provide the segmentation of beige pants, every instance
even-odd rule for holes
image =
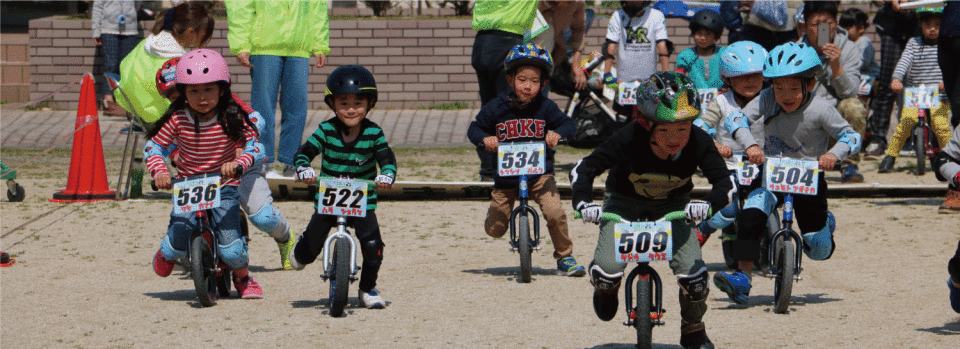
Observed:
[[[544,218],[555,249],[553,257],[557,259],[572,255],[572,241],[569,236],[566,216],[561,206],[561,202],[554,175],[550,174],[541,176],[535,181],[529,182],[529,196],[539,205]],[[519,193],[518,189],[494,189],[491,194],[491,202],[485,222],[485,231],[490,237],[499,238],[506,234],[509,227],[509,219]]]
[[[846,121],[851,125],[855,132],[859,133],[862,137],[866,128],[866,119],[868,112],[868,110],[863,102],[858,97],[852,97],[843,100],[838,103],[837,110]],[[859,166],[860,158],[859,151],[843,161],[842,166],[855,165]],[[835,144],[835,140],[830,142],[831,146]]]

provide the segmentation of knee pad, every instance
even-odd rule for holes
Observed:
[[[816,260],[825,260],[831,257],[835,249],[835,245],[833,237],[833,233],[835,229],[835,220],[832,213],[828,212],[827,224],[821,230],[816,232],[803,234],[804,253],[811,259]]]
[[[169,240],[169,236],[165,236],[162,240],[160,250],[163,257],[168,260],[173,261],[178,260],[187,256],[187,252],[185,251],[176,250],[172,245]]]
[[[219,245],[219,248],[221,259],[233,269],[241,269],[247,267],[248,261],[247,245],[243,242],[244,238],[238,238],[226,245]]]
[[[250,223],[254,225],[258,229],[271,235],[273,235],[274,230],[279,226],[279,212],[275,209],[272,204],[263,205],[259,211],[249,216]]]
[[[761,210],[768,216],[773,210],[777,203],[777,197],[771,192],[762,188],[759,188],[752,191],[749,195],[743,206],[744,210],[752,208],[756,208]]]
[[[735,221],[736,211],[736,206],[731,205],[726,207],[716,214],[711,217],[707,222],[709,226],[715,229],[721,229],[727,227]]]
[[[620,286],[623,275],[622,271],[611,275],[604,272],[601,267],[593,262],[591,262],[589,270],[590,270],[590,282],[597,290],[606,291],[617,290]]]
[[[364,259],[363,262],[364,264],[372,266],[378,266],[381,264],[383,257],[383,245],[379,241],[373,240],[368,240],[360,243],[360,248]]]
[[[688,300],[695,301],[702,301],[706,300],[709,293],[709,276],[706,267],[703,267],[694,273],[689,275],[677,275],[677,281],[680,287],[681,295],[685,296]]]
[[[949,179],[944,177],[940,172],[940,168],[944,165],[950,162],[955,162],[960,163],[960,161],[955,159],[945,152],[941,150],[941,151],[937,153],[935,157],[932,159],[933,171],[939,181],[948,181]]]
[[[173,149],[176,149],[176,146],[172,145],[168,149],[161,146],[153,140],[148,140],[144,146],[142,153],[143,157],[145,161],[152,155],[159,155],[165,159],[169,156]]]

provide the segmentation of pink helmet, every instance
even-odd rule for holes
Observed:
[[[224,59],[218,52],[208,49],[197,49],[187,53],[182,57],[177,65],[176,74],[176,78],[177,84],[201,84],[220,81],[230,83],[230,75],[228,67]]]

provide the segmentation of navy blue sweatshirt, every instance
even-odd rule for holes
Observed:
[[[467,134],[468,138],[473,144],[482,146],[484,137],[497,136],[500,143],[517,143],[522,142],[545,141],[546,131],[554,131],[564,138],[569,138],[575,135],[576,129],[576,123],[561,111],[555,102],[539,95],[523,109],[518,108],[510,99],[508,94],[501,94],[482,107],[475,119],[470,125]],[[494,187],[498,189],[516,189],[519,185],[519,177],[515,176],[507,177],[501,177],[495,174],[494,179]],[[545,174],[554,174],[554,149],[547,149],[546,155]],[[528,181],[533,182],[540,176],[529,176]]]

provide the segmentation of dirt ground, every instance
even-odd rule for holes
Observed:
[[[148,199],[112,202],[57,204],[47,202],[54,191],[65,189],[70,152],[58,150],[36,158],[37,151],[2,151],[3,162],[19,172],[18,182],[26,188],[27,199],[20,203],[0,202],[0,246],[18,261],[13,267],[0,269],[0,348],[74,347],[459,347],[630,348],[635,341],[633,329],[623,326],[624,312],[608,323],[598,320],[591,309],[591,287],[585,278],[557,277],[548,233],[544,249],[535,253],[533,283],[517,283],[518,259],[503,239],[492,239],[483,234],[482,223],[488,201],[384,201],[378,211],[386,249],[378,285],[389,306],[384,310],[368,310],[357,306],[355,283],[350,288],[351,302],[343,319],[327,315],[327,287],[318,262],[299,272],[281,270],[276,245],[265,233],[255,231],[250,242],[251,271],[265,290],[264,300],[221,299],[215,307],[201,308],[188,275],[178,268],[170,278],[157,278],[149,265],[168,224],[169,195],[145,190]],[[786,347],[853,348],[955,348],[960,340],[960,316],[949,309],[946,264],[958,241],[958,216],[936,214],[942,198],[830,199],[830,206],[838,221],[836,240],[839,247],[831,260],[819,262],[804,259],[803,281],[796,284],[789,315],[772,313],[773,280],[756,276],[749,307],[736,306],[712,284],[705,319],[709,335],[718,347],[757,348]],[[401,181],[474,181],[477,161],[472,148],[397,149]],[[656,347],[678,348],[680,318],[676,282],[665,262],[655,266],[665,280],[666,325],[653,330]],[[932,174],[916,177],[903,157],[896,174],[876,175],[877,160],[866,161],[862,167],[869,182],[908,184],[937,184]],[[574,255],[584,265],[591,260],[597,237],[597,226],[571,221]],[[276,203],[298,231],[305,227],[313,208],[310,202],[286,201]],[[718,240],[711,239],[703,252],[711,273],[724,269]],[[565,169],[587,152],[564,148],[556,162]],[[108,177],[114,185],[120,152],[107,150]],[[833,172],[828,178],[835,184],[838,174]],[[564,170],[557,181],[568,181]],[[568,200],[564,209],[572,216]]]

